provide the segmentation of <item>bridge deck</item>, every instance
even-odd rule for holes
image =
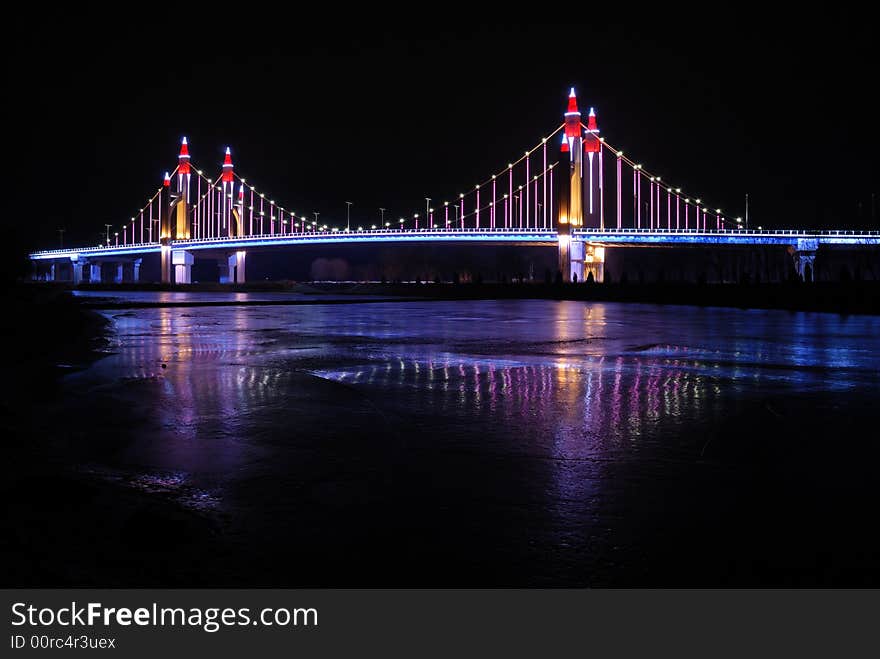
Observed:
[[[236,250],[319,244],[362,244],[387,242],[402,243],[469,243],[549,245],[559,241],[556,229],[464,229],[448,230],[428,229],[315,232],[171,241],[170,248],[190,251],[211,250]],[[823,231],[722,229],[718,230],[678,229],[667,230],[626,228],[622,229],[577,229],[572,234],[578,238],[599,245],[651,246],[796,245],[799,240],[814,240],[819,245],[850,246],[880,246],[880,231],[832,230]],[[154,242],[112,246],[102,246],[38,251],[30,254],[31,260],[72,259],[95,257],[132,257],[161,251],[160,245]]]

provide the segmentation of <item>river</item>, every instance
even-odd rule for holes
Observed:
[[[165,585],[344,586],[620,586],[877,584],[880,560],[871,538],[875,523],[876,408],[880,392],[880,318],[756,310],[534,300],[365,302],[360,304],[235,306],[235,300],[290,300],[287,294],[175,294],[173,301],[230,300],[230,306],[114,309],[108,355],[64,379],[63,410],[79,437],[66,449],[80,473],[179,508],[207,525],[205,534],[149,516],[127,542],[151,547],[142,557],[168,563],[162,569],[131,567],[129,583]],[[166,293],[119,293],[116,301],[170,301]],[[128,568],[116,567],[120,584]]]

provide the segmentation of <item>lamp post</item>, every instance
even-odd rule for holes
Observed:
[[[347,210],[347,231],[350,230],[350,209],[352,205],[353,202],[347,201],[346,200]]]
[[[59,234],[59,248],[63,249],[63,234],[66,230],[64,228],[60,228],[57,230]]]
[[[385,225],[384,218],[384,213],[386,209],[381,207],[379,208],[380,212],[380,220],[381,224]]]

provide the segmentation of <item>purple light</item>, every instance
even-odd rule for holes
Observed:
[[[622,168],[622,155],[617,155],[617,183],[616,187],[617,197],[617,227],[618,229],[622,228],[622,192],[621,188]]]

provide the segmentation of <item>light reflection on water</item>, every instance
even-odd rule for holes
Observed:
[[[156,308],[110,313],[116,332],[112,355],[72,379],[89,385],[143,380],[142,402],[180,436],[205,439],[212,434],[228,435],[241,431],[246,418],[275,413],[288,406],[292,373],[309,374],[370,393],[381,391],[388,406],[404,400],[414,411],[443,416],[487,418],[515,433],[523,423],[578,429],[582,451],[598,440],[637,439],[646,425],[668,416],[694,420],[746,391],[775,388],[841,390],[875,383],[880,359],[877,318],[816,314],[538,301],[484,301],[289,307]]]

